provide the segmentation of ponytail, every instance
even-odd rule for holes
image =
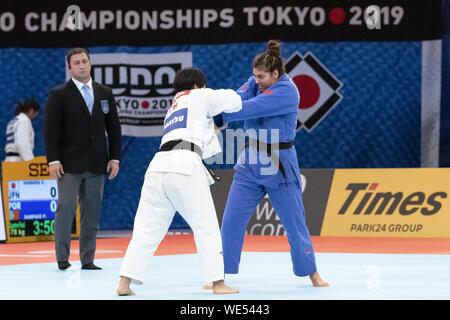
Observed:
[[[281,42],[278,40],[269,40],[267,46],[267,51],[259,54],[254,58],[253,63],[253,68],[262,69],[267,72],[272,72],[276,70],[278,71],[279,75],[285,73],[283,57],[282,59],[281,54]]]

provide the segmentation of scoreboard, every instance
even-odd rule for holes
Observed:
[[[6,232],[7,242],[46,241],[54,239],[55,216],[58,203],[58,194],[57,181],[51,178],[49,174],[47,162],[45,157],[37,157],[30,161],[22,162],[2,162],[2,182],[3,204],[6,226]],[[79,236],[79,227],[80,221],[78,207],[77,212],[72,229],[72,235]]]
[[[10,236],[18,236],[22,237],[28,235],[32,235],[37,236],[54,234],[54,219],[57,206],[57,185],[56,180],[13,180],[8,182],[9,218],[9,230]]]

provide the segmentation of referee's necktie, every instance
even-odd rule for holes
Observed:
[[[86,83],[82,88],[83,93],[83,97],[89,110],[90,114],[92,114],[93,104],[93,97],[91,93],[88,85]]]

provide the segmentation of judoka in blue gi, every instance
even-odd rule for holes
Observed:
[[[253,61],[253,75],[237,92],[243,100],[242,110],[235,113],[223,113],[215,118],[217,126],[234,121],[244,121],[244,130],[249,133],[249,142],[241,153],[235,166],[235,173],[225,208],[221,230],[222,235],[225,273],[238,274],[244,236],[248,222],[258,203],[267,194],[285,229],[288,237],[294,274],[298,276],[309,276],[314,287],[328,287],[328,283],[322,280],[317,270],[312,242],[305,220],[305,211],[302,201],[301,180],[296,151],[293,145],[296,133],[296,125],[299,101],[299,94],[296,87],[284,70],[283,60],[280,56],[280,42],[272,40],[268,44],[268,50],[256,56]],[[276,170],[270,170],[274,165]]]

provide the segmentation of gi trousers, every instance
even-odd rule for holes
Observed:
[[[288,238],[294,274],[298,276],[306,276],[312,274],[317,270],[312,242],[310,236],[306,223],[301,190],[299,183],[281,183],[278,188],[271,188],[259,185],[242,175],[236,174],[231,187],[228,197],[221,228],[223,243],[225,273],[230,274],[234,274],[238,273],[243,241],[247,225],[257,205],[265,195],[267,193],[271,202],[281,221],[286,231]]]
[[[132,283],[143,284],[146,272],[150,266],[152,258],[158,246],[166,234],[177,210],[192,229],[205,282],[210,282],[224,279],[224,270],[220,230],[208,180],[205,171],[198,166],[194,166],[193,171],[191,175],[169,172],[147,172],[143,186],[140,200],[135,219],[132,238],[127,250],[121,266],[120,275],[133,279]]]

